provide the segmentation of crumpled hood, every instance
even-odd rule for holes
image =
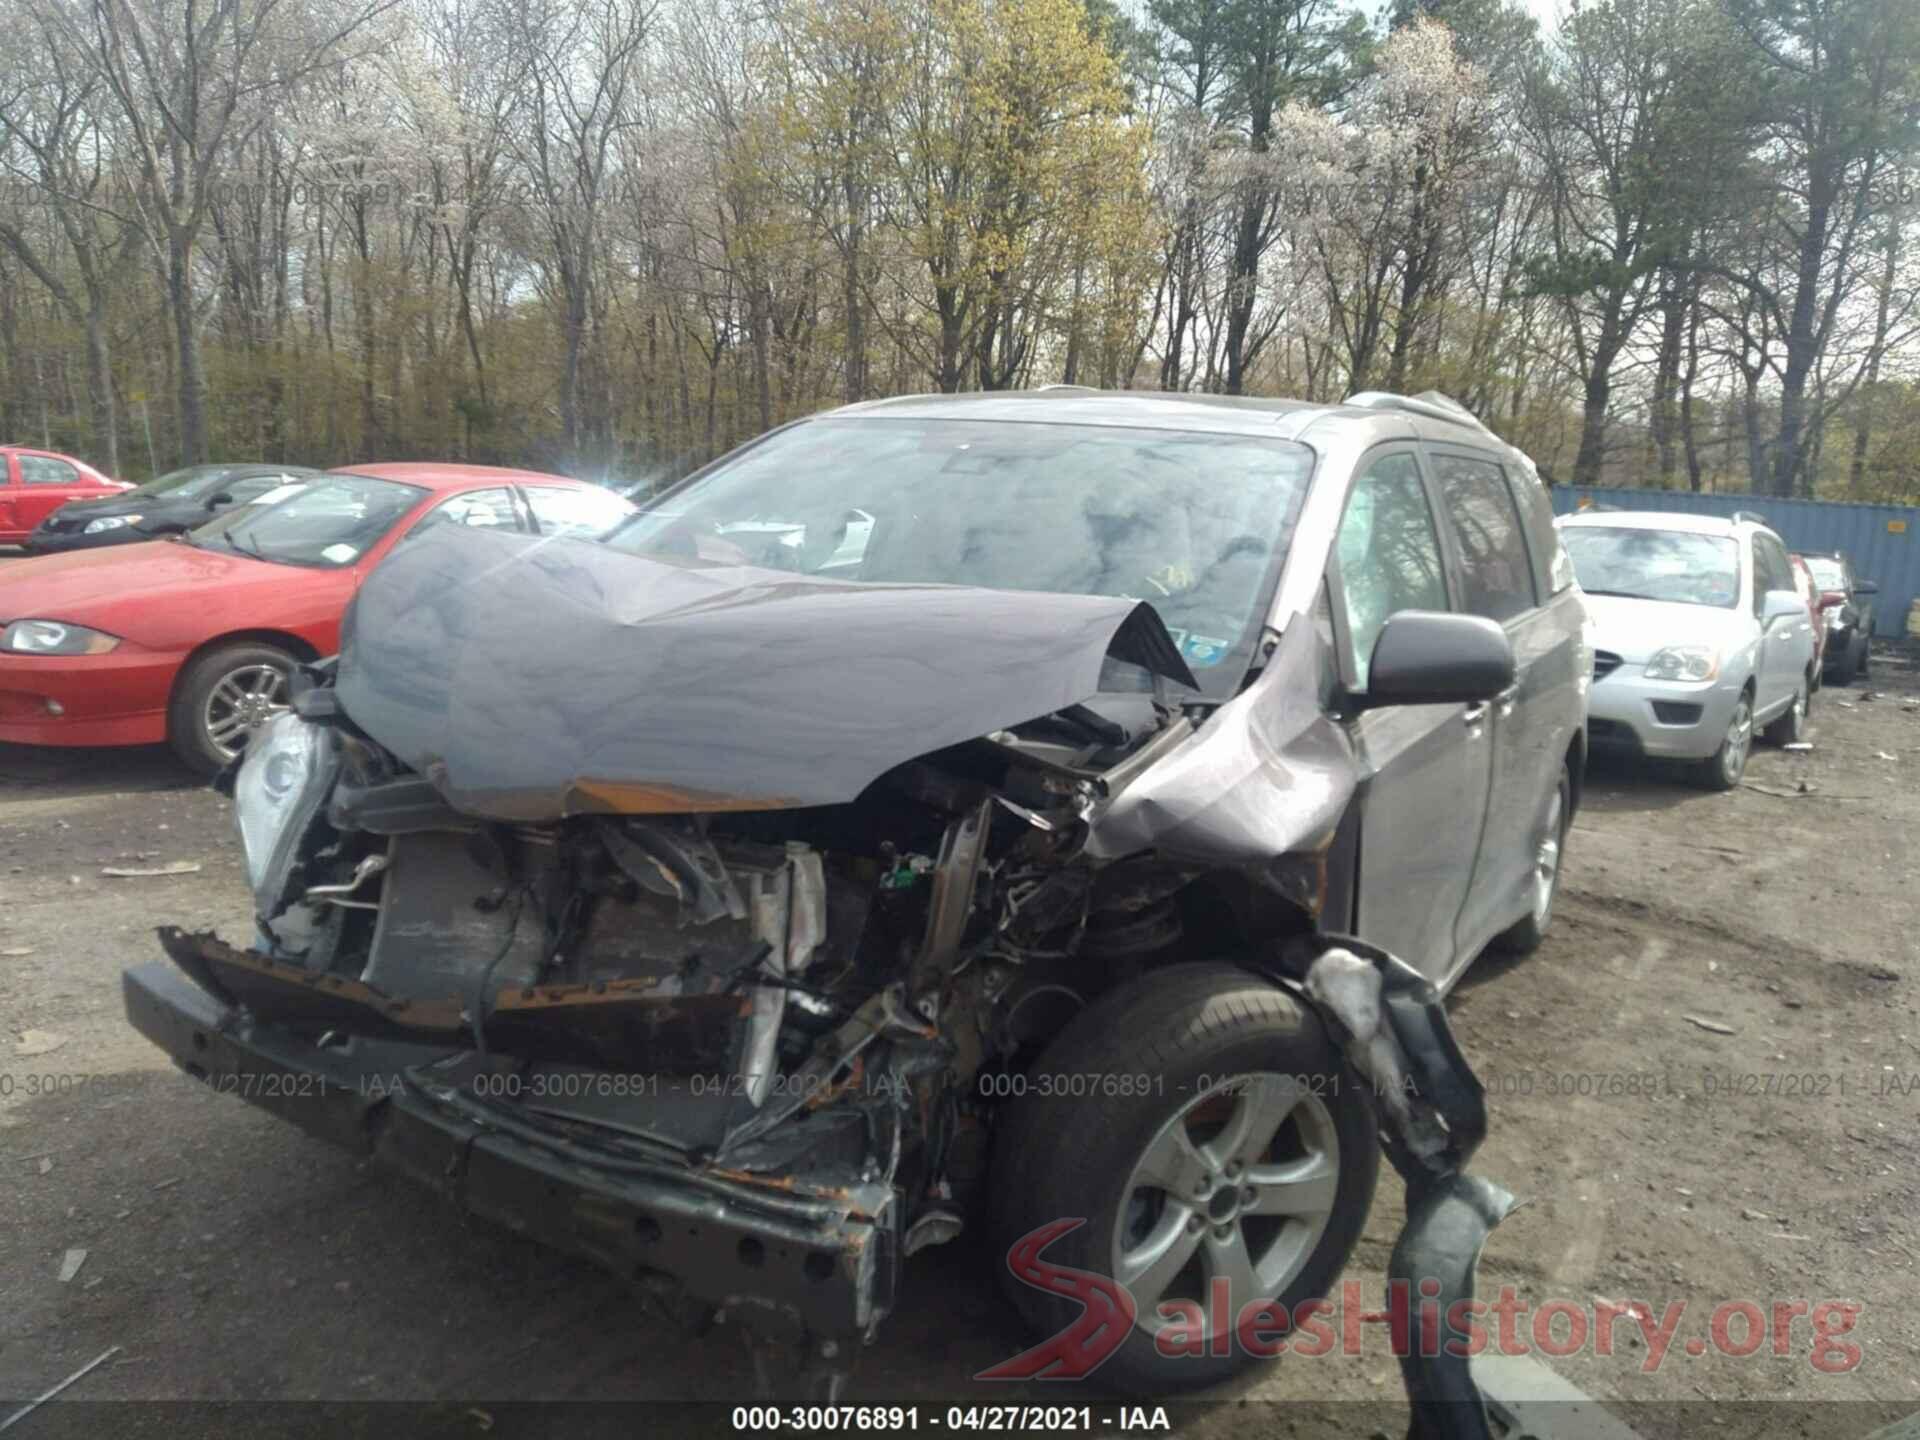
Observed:
[[[344,621],[336,696],[354,723],[436,784],[457,809],[487,817],[534,822],[582,812],[655,813],[779,808],[845,802],[899,763],[1089,698],[1109,654],[1191,686],[1194,680],[1152,607],[1126,599],[828,580],[742,566],[699,566],[628,554],[598,544],[443,527],[398,549],[367,579]]]
[[[1662,648],[1677,645],[1707,645],[1722,649],[1734,640],[1742,611],[1719,607],[1588,594],[1584,598],[1592,624],[1592,642],[1596,648],[1618,654],[1626,664],[1643,664]]]

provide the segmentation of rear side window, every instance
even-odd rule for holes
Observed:
[[[1493,462],[1440,452],[1432,457],[1441,500],[1460,547],[1464,586],[1463,609],[1503,623],[1525,612],[1535,604],[1533,573],[1518,511],[1501,467]]]
[[[72,486],[80,483],[78,472],[66,462],[47,457],[22,455],[18,459],[21,482],[27,485]]]
[[[1557,595],[1571,587],[1575,579],[1573,563],[1562,542],[1547,488],[1530,468],[1521,464],[1510,463],[1503,467],[1519,507],[1531,559],[1537,592],[1543,598]]]

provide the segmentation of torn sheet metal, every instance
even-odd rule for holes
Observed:
[[[1360,766],[1345,731],[1327,715],[1321,699],[1326,660],[1316,628],[1302,619],[1289,624],[1264,669],[1242,693],[1224,705],[1188,740],[1128,783],[1093,820],[1086,852],[1097,859],[1116,859],[1148,849],[1174,861],[1247,866],[1263,873],[1291,853],[1327,845],[1356,788]]]
[[[574,814],[761,810],[846,802],[895,764],[1083,701],[1098,691],[1102,664],[1110,655],[1189,687],[1194,679],[1152,607],[1126,599],[919,585],[861,584],[738,566],[701,566],[627,554],[604,546],[444,527],[397,551],[367,579],[343,625],[337,694],[353,721],[473,816],[534,822]]]

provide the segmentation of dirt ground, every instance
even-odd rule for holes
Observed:
[[[1553,936],[1530,960],[1477,966],[1451,1002],[1461,1042],[1492,1091],[1492,1132],[1475,1166],[1528,1201],[1494,1235],[1480,1272],[1483,1296],[1511,1284],[1526,1302],[1686,1304],[1669,1352],[1657,1368],[1624,1321],[1612,1356],[1587,1346],[1550,1364],[1645,1434],[1861,1435],[1920,1404],[1920,1029],[1913,828],[1920,815],[1920,681],[1912,657],[1883,647],[1869,683],[1816,697],[1811,753],[1758,750],[1743,790],[1709,795],[1674,777],[1596,766],[1575,828]],[[171,1069],[121,1018],[120,969],[158,954],[151,929],[163,921],[246,933],[247,897],[227,803],[189,781],[163,752],[59,752],[0,747],[0,1369],[0,1398],[29,1399],[112,1345],[121,1351],[69,1392],[77,1400],[420,1400],[412,1428],[478,1436],[516,1399],[744,1399],[750,1371],[736,1336],[684,1334],[613,1278],[446,1211],[436,1202]],[[966,1238],[913,1260],[899,1310],[859,1364],[854,1399],[929,1404],[1010,1398],[967,1377],[1023,1347],[981,1247]],[[1193,1433],[1375,1436],[1405,1429],[1396,1369],[1376,1326],[1358,1356],[1288,1357],[1188,1419]],[[1810,1318],[1789,1318],[1788,1355],[1688,1354],[1722,1302],[1857,1303],[1858,1365],[1818,1372]],[[17,1434],[146,1432],[143,1407],[74,1405],[36,1412]],[[1371,1304],[1401,1215],[1397,1183],[1384,1168],[1380,1199],[1351,1271]],[[103,868],[198,864],[172,877],[107,878]],[[1091,1387],[1049,1386],[1023,1398],[1077,1406]],[[77,1249],[85,1263],[63,1284],[62,1260]]]

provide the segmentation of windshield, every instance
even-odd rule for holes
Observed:
[[[666,495],[608,538],[617,549],[699,562],[732,563],[859,581],[953,584],[1007,590],[1118,596],[1151,602],[1204,684],[1212,666],[1227,677],[1251,651],[1311,473],[1312,451],[1295,443],[1220,434],[1058,424],[906,419],[814,421],[782,431]]]
[[[350,475],[323,475],[301,483],[282,486],[190,532],[189,542],[201,548],[220,548],[274,563],[336,569],[354,563],[427,494],[421,487]]]
[[[1847,586],[1844,568],[1840,561],[1831,557],[1805,556],[1803,558],[1817,585],[1823,591],[1847,591]]]
[[[228,465],[209,465],[189,467],[164,474],[141,484],[127,493],[131,495],[152,496],[164,495],[174,499],[189,500],[212,494],[220,483],[239,467]]]
[[[1563,543],[1572,559],[1580,585],[1589,594],[1732,608],[1739,599],[1738,548],[1733,538],[1691,532],[1619,527],[1565,526],[1562,530]]]

